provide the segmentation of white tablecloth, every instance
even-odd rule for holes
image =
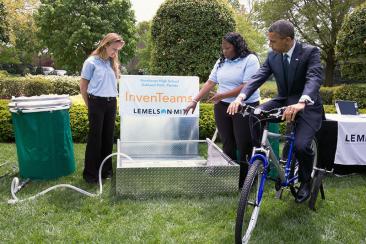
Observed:
[[[326,119],[328,120],[337,121],[338,127],[337,143],[337,147],[335,157],[334,164],[351,165],[366,165],[366,115],[346,115],[330,114],[326,114]]]

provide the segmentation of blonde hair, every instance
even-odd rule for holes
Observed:
[[[93,51],[91,55],[95,55],[98,56],[103,59],[107,59],[109,58],[106,51],[106,48],[110,45],[114,43],[118,42],[122,43],[122,47],[123,47],[125,43],[122,38],[121,36],[116,33],[108,33],[99,43],[97,48]],[[120,74],[120,64],[118,54],[118,52],[114,58],[110,58],[111,62],[111,65],[117,79],[119,78]]]

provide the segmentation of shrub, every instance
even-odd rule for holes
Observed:
[[[64,77],[55,76],[53,77],[50,78],[50,79],[53,89],[52,93],[56,94],[60,94],[60,95],[64,94],[68,94],[71,96],[77,95],[80,93],[79,84],[79,77],[63,76]]]
[[[73,105],[70,109],[70,124],[72,132],[73,141],[76,142],[86,142],[87,140],[88,128],[89,125],[88,120],[88,114],[87,109],[85,105],[77,104],[78,105]]]
[[[47,80],[43,79],[35,80],[28,80],[24,82],[23,93],[23,95],[28,96],[34,96],[44,94],[48,94],[53,93],[52,84]]]
[[[199,128],[199,138],[202,139],[211,138],[214,134],[216,127],[214,116],[214,110],[213,106],[215,106],[211,103],[201,103],[200,105],[200,109]]]
[[[9,99],[13,96],[22,96],[20,95],[30,96],[46,94],[64,94],[75,95],[79,94],[79,77],[63,76],[35,76],[30,75],[23,77],[14,77],[8,76],[0,77],[0,98],[5,99]]]
[[[336,110],[335,105],[323,105],[325,113],[336,113]]]
[[[69,111],[70,115],[70,124],[72,132],[73,140],[76,143],[84,143],[87,141],[88,127],[88,116],[86,106],[82,104],[76,104],[71,107]],[[213,104],[200,103],[199,135],[200,139],[212,138],[216,128],[215,120],[214,119]],[[12,127],[12,123],[11,114],[9,111],[8,106],[9,100],[0,100],[0,142],[14,142],[14,136]],[[118,115],[116,119],[115,136],[115,141],[120,137],[120,118]],[[335,106],[333,105],[325,105],[324,108],[326,113],[336,113]],[[281,133],[285,132],[285,123],[279,123],[279,130]],[[360,109],[360,113],[366,114],[366,108],[364,109]]]
[[[228,4],[221,0],[167,0],[159,9],[152,22],[151,30],[153,45],[151,61],[151,70],[153,74],[186,75],[199,75],[201,83],[206,80],[215,62],[219,56],[221,41],[222,37],[227,33],[235,30],[235,24],[234,15]]]
[[[0,99],[8,99],[12,97],[13,96],[20,96],[23,94],[24,86],[24,82],[22,78],[14,77],[3,77],[5,78],[0,78]]]
[[[8,105],[9,101],[7,100],[0,100],[0,141],[3,142],[10,142],[14,141],[14,136],[12,128],[12,122],[11,113],[9,112]]]
[[[5,70],[0,70],[0,79],[8,76],[9,75],[7,71]]]
[[[320,90],[320,95],[322,99],[323,104],[333,104],[334,102],[334,94],[335,90],[339,88],[340,87],[321,87]]]
[[[260,95],[262,99],[269,98],[274,98],[277,94],[277,87],[275,86],[269,86],[263,85],[265,86],[260,87]]]
[[[336,90],[334,94],[334,100],[347,100],[356,101],[358,104],[359,108],[366,108],[366,89],[365,85],[355,84],[351,84],[349,85],[345,85]]]
[[[338,34],[336,49],[336,56],[340,63],[342,77],[347,79],[365,82],[366,80],[366,73],[365,64],[366,50],[364,40],[365,42],[366,30],[366,2],[347,15],[340,30]]]

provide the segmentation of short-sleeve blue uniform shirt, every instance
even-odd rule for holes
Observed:
[[[226,92],[231,90],[246,82],[250,77],[256,73],[260,66],[258,58],[254,54],[250,54],[244,58],[238,58],[234,60],[226,59],[224,63],[223,62],[219,68],[218,66],[220,58],[216,63],[210,74],[209,79],[218,84],[219,85],[217,93],[221,93]],[[252,103],[256,102],[260,100],[260,94],[259,90],[256,90],[251,97],[246,100],[246,103]],[[235,96],[221,100],[228,103],[235,101]]]
[[[111,66],[111,60],[104,60],[97,56],[89,56],[85,61],[81,73],[81,78],[89,81],[87,90],[88,94],[91,94],[95,96],[106,97],[115,97],[118,95],[117,84],[117,80],[114,72]]]

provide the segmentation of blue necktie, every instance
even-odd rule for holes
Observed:
[[[283,65],[284,73],[285,81],[288,82],[288,68],[289,64],[288,59],[289,56],[286,54],[284,54],[283,57]]]

